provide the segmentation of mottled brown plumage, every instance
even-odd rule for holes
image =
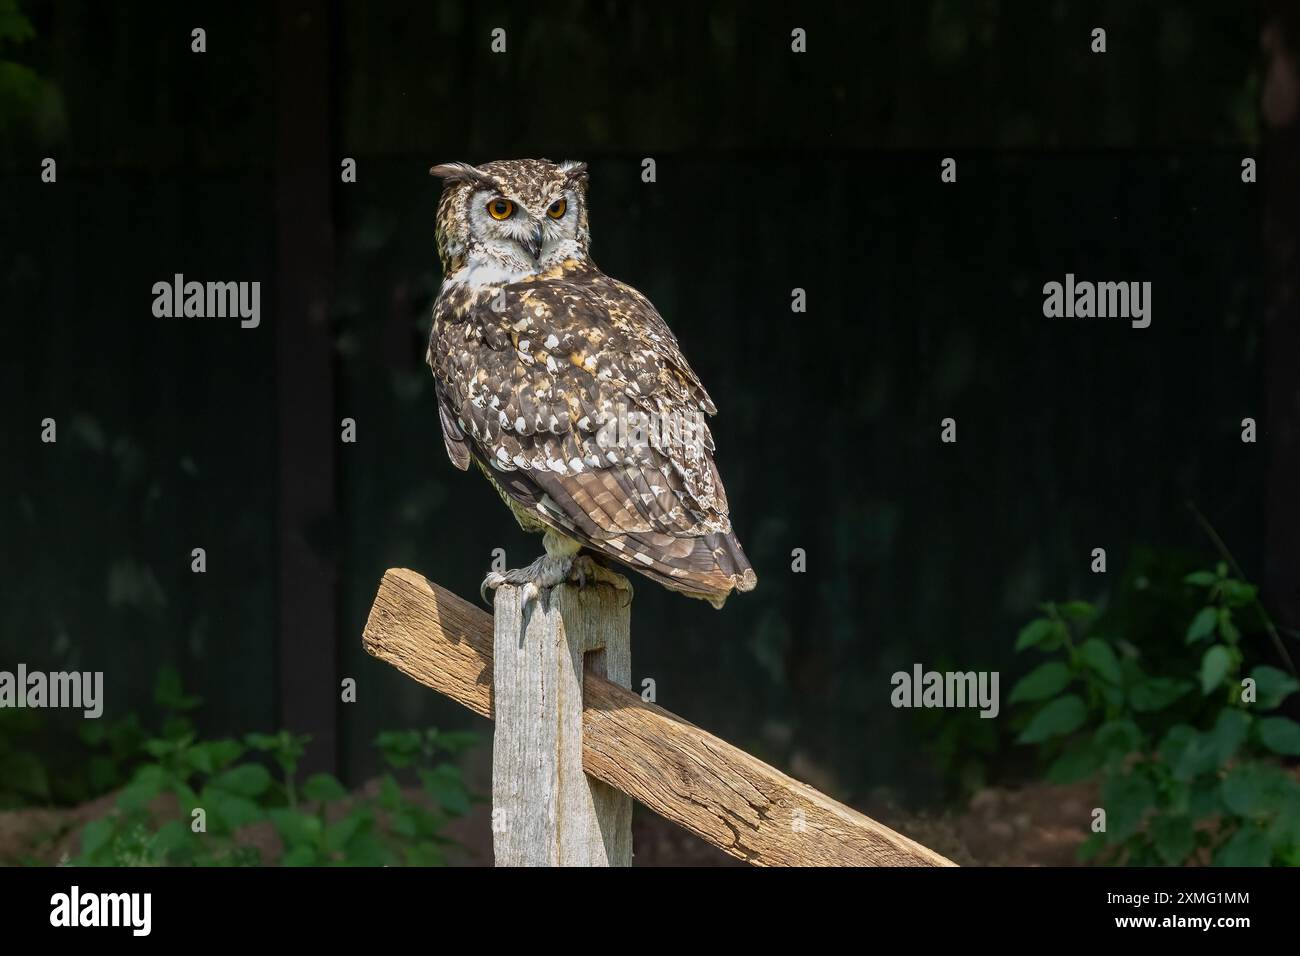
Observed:
[[[714,444],[704,417],[717,411],[655,307],[635,289],[603,274],[589,258],[584,166],[528,160],[434,169],[448,180],[439,208],[438,239],[446,277],[435,305],[428,359],[435,375],[439,413],[449,457],[462,470],[473,460],[496,487],[526,530],[549,530],[636,569],[665,586],[720,605],[731,590],[752,590],[757,579],[731,528],[726,495],[713,459]],[[514,212],[502,222],[480,208],[505,199]]]

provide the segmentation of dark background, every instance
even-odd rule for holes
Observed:
[[[603,269],[644,291],[663,313],[721,410],[713,424],[735,524],[761,582],[720,612],[639,581],[633,616],[634,685],[653,677],[661,704],[846,801],[884,786],[922,804],[940,795],[923,720],[889,705],[889,674],[913,666],[1003,670],[1003,693],[1024,665],[1011,655],[1015,633],[1043,599],[1100,598],[1141,546],[1213,552],[1186,505],[1190,500],[1217,528],[1285,625],[1299,624],[1295,301],[1278,275],[1294,273],[1294,114],[1280,131],[1260,113],[1268,76],[1259,36],[1268,21],[1291,31],[1292,10],[1231,3],[898,2],[842,5],[495,3],[100,4],[20,2],[34,35],[5,35],[10,0],[0,6],[0,667],[105,670],[108,716],[147,707],[156,668],[173,663],[206,702],[200,726],[214,735],[283,726],[315,735],[309,761],[358,782],[374,770],[369,743],[380,728],[487,725],[362,653],[359,634],[383,570],[406,565],[469,598],[499,546],[516,567],[540,553],[480,478],[454,471],[443,450],[424,348],[440,273],[433,241],[438,162],[541,156],[588,161],[593,254]],[[1154,323],[1043,318],[1041,286],[1070,272],[1082,279],[1152,282]],[[262,326],[244,331],[234,319],[155,319],[151,286],[180,272],[189,280],[262,281]],[[1260,159],[1260,184],[1241,183],[1242,157]],[[1092,548],[1107,548],[1109,576],[1088,572]],[[341,678],[357,679],[359,703],[338,704]],[[958,158],[958,183],[939,182],[942,157]],[[1108,53],[1088,51],[1093,26],[1107,28]],[[940,421],[957,419],[959,443],[940,444]],[[58,444],[39,442],[42,418],[58,420]],[[44,156],[58,160],[58,184],[39,182]],[[1245,416],[1260,422],[1258,444],[1239,441]],[[341,418],[356,418],[358,443],[339,442]],[[191,548],[206,548],[208,573],[190,573]],[[808,53],[789,52],[794,26],[808,30]],[[489,52],[495,26],[508,30],[508,53]],[[791,573],[791,549],[807,549],[808,573]],[[807,290],[808,313],[790,313],[793,287]],[[189,51],[193,27],[207,29],[207,53]],[[344,157],[357,160],[358,183],[339,181]],[[658,182],[641,182],[642,158],[656,159]]]

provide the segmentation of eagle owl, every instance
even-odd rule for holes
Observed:
[[[633,288],[604,274],[589,257],[586,164],[540,160],[438,165],[430,171],[444,181],[437,217],[437,244],[445,277],[436,300],[428,353],[446,449],[454,466],[466,471],[472,463],[489,479],[525,530],[544,532],[545,555],[525,569],[489,573],[482,587],[522,584],[528,598],[564,580],[604,582],[631,591],[626,579],[606,567],[607,558],[628,566],[671,589],[721,606],[732,590],[752,591],[757,578],[732,529],[725,492],[713,460],[714,444],[703,416],[717,410],[654,305]]]

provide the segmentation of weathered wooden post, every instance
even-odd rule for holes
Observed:
[[[394,568],[384,574],[363,633],[366,652],[498,725],[508,710],[513,731],[496,737],[494,802],[502,824],[494,827],[498,864],[584,862],[610,864],[630,861],[630,798],[732,856],[758,866],[953,866],[948,859],[783,773],[629,690],[628,612],[619,593],[589,587],[582,598],[565,587],[520,611],[517,591],[506,605],[498,589],[497,619],[410,569]],[[573,706],[581,692],[581,767],[574,749]],[[564,636],[546,645],[554,649],[546,659],[534,627]],[[558,706],[542,701],[544,693],[555,698],[563,687],[567,703]],[[595,628],[603,628],[604,655],[577,649],[603,643]],[[532,834],[543,840],[545,852],[532,852]]]
[[[522,586],[504,585],[495,591],[493,666],[494,709],[492,823],[496,866],[631,866],[631,798],[583,773],[583,672],[599,675],[623,687],[630,687],[630,610],[623,594],[606,585],[590,585],[581,591],[567,584],[557,586],[524,603]]]

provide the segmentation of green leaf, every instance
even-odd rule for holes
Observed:
[[[152,739],[145,742],[142,749],[149,755],[157,759],[161,759],[175,752],[178,748],[176,741],[161,739]]]
[[[113,821],[109,817],[104,819],[94,820],[87,824],[82,833],[82,854],[87,857],[92,857],[108,844],[112,838],[114,831]]]
[[[120,793],[117,800],[118,807],[128,810],[142,808],[146,806],[158,796],[168,784],[171,778],[161,766],[151,764],[139,768],[128,785]]]
[[[1238,764],[1228,771],[1219,786],[1219,794],[1224,806],[1235,815],[1250,819],[1256,819],[1274,812],[1284,806],[1295,783],[1281,768],[1263,763],[1253,762]]]
[[[1191,691],[1194,685],[1188,681],[1162,677],[1152,677],[1137,683],[1130,692],[1130,701],[1134,709],[1139,712],[1155,712],[1166,708]]]
[[[269,815],[277,831],[285,843],[287,847],[315,846],[322,835],[322,824],[318,816],[284,808],[269,811]]]
[[[1221,644],[1215,644],[1206,650],[1202,658],[1200,670],[1200,681],[1203,694],[1208,694],[1221,685],[1231,666],[1231,656],[1227,647]]]
[[[1103,833],[1091,833],[1083,842],[1079,847],[1077,851],[1077,858],[1082,862],[1086,862],[1092,859],[1104,848],[1107,836]]]
[[[1195,837],[1193,824],[1190,818],[1184,815],[1163,815],[1153,820],[1150,829],[1150,835],[1157,853],[1167,865],[1181,865],[1195,848]]]
[[[1191,785],[1186,812],[1194,819],[1200,819],[1221,812],[1223,808],[1220,796],[1220,782],[1217,777],[1206,777],[1198,780]]]
[[[1287,673],[1277,668],[1266,665],[1254,667],[1249,676],[1256,682],[1256,697],[1255,706],[1266,710],[1276,708],[1291,694],[1300,689],[1300,682]]]
[[[191,843],[195,836],[187,825],[181,821],[173,820],[163,825],[153,837],[153,849],[162,856],[166,857],[181,850]]]
[[[303,786],[303,795],[307,800],[323,803],[328,803],[344,799],[348,795],[347,791],[339,781],[331,775],[322,773],[311,776]]]
[[[1300,866],[1300,786],[1293,781],[1293,790],[1286,804],[1276,816],[1269,830],[1270,841],[1275,852],[1282,851],[1284,863],[1289,866]]]
[[[333,852],[343,851],[347,846],[362,829],[367,828],[373,823],[373,818],[368,812],[358,811],[347,815],[325,828],[324,839],[326,848]]]
[[[456,815],[464,814],[469,808],[469,799],[458,768],[449,764],[443,764],[431,770],[420,770],[419,775],[426,792],[448,813]]]
[[[280,863],[281,867],[307,867],[316,866],[318,862],[318,855],[315,847],[309,844],[299,844],[288,849],[281,858]]]
[[[1091,603],[1079,600],[1067,602],[1059,606],[1059,612],[1062,617],[1068,620],[1087,620],[1095,616],[1095,608]]]
[[[395,811],[401,806],[403,798],[398,783],[392,775],[386,775],[381,783],[380,796],[380,805],[386,810],[391,812]]]
[[[362,829],[348,841],[344,848],[344,866],[382,867],[389,862],[389,856],[383,844],[373,833],[366,829]]]
[[[1184,581],[1189,584],[1200,587],[1207,587],[1213,585],[1218,582],[1218,577],[1214,573],[1207,571],[1198,571],[1189,574],[1184,577]]]
[[[1107,842],[1114,844],[1125,840],[1138,830],[1146,810],[1155,803],[1156,793],[1154,786],[1142,773],[1135,771],[1123,776],[1110,778],[1104,782],[1101,792],[1102,805],[1106,812],[1107,828]]]
[[[245,742],[249,748],[271,754],[283,766],[295,766],[297,760],[304,754],[306,745],[311,739],[310,734],[294,735],[287,731],[282,731],[277,734],[250,733],[246,735]]]
[[[165,666],[159,669],[155,682],[154,699],[159,706],[167,710],[179,712],[186,712],[197,708],[201,702],[201,698],[184,694],[179,673],[174,667]]]
[[[211,774],[227,766],[243,755],[244,749],[237,740],[225,739],[192,745],[186,752],[185,757],[188,764],[195,770],[205,774]]]
[[[1038,618],[1026,625],[1019,633],[1014,650],[1019,651],[1029,647],[1037,646],[1046,651],[1052,650],[1060,645],[1060,624],[1047,618]]]
[[[1193,619],[1187,630],[1185,643],[1192,644],[1213,634],[1217,623],[1218,615],[1218,609],[1213,606],[1202,607]]]
[[[1225,641],[1230,645],[1234,645],[1238,643],[1240,639],[1240,634],[1233,621],[1232,611],[1228,607],[1219,608],[1218,619],[1218,628]]]
[[[1215,749],[1209,735],[1202,735],[1189,725],[1181,724],[1171,727],[1159,745],[1158,752],[1176,780],[1186,781],[1217,767]]]
[[[1271,858],[1271,847],[1266,833],[1258,827],[1250,824],[1244,826],[1225,844],[1215,854],[1213,860],[1214,866],[1245,867],[1260,867],[1269,865]]]
[[[1105,760],[1121,758],[1140,749],[1143,741],[1143,736],[1137,725],[1132,720],[1112,720],[1101,725],[1094,735],[1094,745]]]
[[[1300,756],[1300,725],[1286,717],[1265,717],[1258,721],[1258,733],[1260,741],[1267,749],[1275,753],[1293,756]]]
[[[456,755],[481,744],[484,738],[481,734],[471,731],[448,731],[437,733],[436,741],[439,748],[451,754]]]
[[[422,751],[421,733],[413,731],[388,732],[380,733],[375,742],[382,752],[385,760],[395,768],[403,768],[411,765]]]
[[[1047,770],[1045,776],[1050,783],[1062,785],[1071,784],[1087,778],[1100,768],[1103,757],[1091,741],[1080,741],[1071,746],[1054,761]]]
[[[244,764],[225,771],[213,777],[210,782],[211,786],[245,797],[256,797],[266,792],[272,781],[270,774],[265,768],[257,764]]]
[[[217,829],[234,829],[257,822],[263,818],[262,809],[255,801],[231,792],[210,786],[205,787],[198,799],[199,805],[206,810],[211,824],[215,824]]]
[[[1248,714],[1236,709],[1225,709],[1220,712],[1213,730],[1210,735],[1210,741],[1215,753],[1216,764],[1221,766],[1231,759],[1248,734],[1251,718]]]
[[[1072,673],[1067,665],[1059,661],[1050,661],[1042,664],[1029,673],[1016,684],[1010,695],[1009,701],[1013,703],[1023,701],[1034,701],[1041,700],[1054,696],[1069,684],[1072,678]]]
[[[1070,694],[1049,702],[1036,713],[1017,740],[1022,743],[1037,743],[1052,737],[1070,733],[1082,725],[1087,715],[1087,709],[1082,699],[1076,695]]]
[[[1079,648],[1080,657],[1086,665],[1103,679],[1113,684],[1121,683],[1121,671],[1119,663],[1113,650],[1109,644],[1097,638],[1090,638],[1082,643]]]
[[[1223,597],[1231,607],[1240,607],[1248,605],[1255,601],[1257,594],[1257,588],[1253,585],[1232,579],[1227,579],[1222,584]]]

